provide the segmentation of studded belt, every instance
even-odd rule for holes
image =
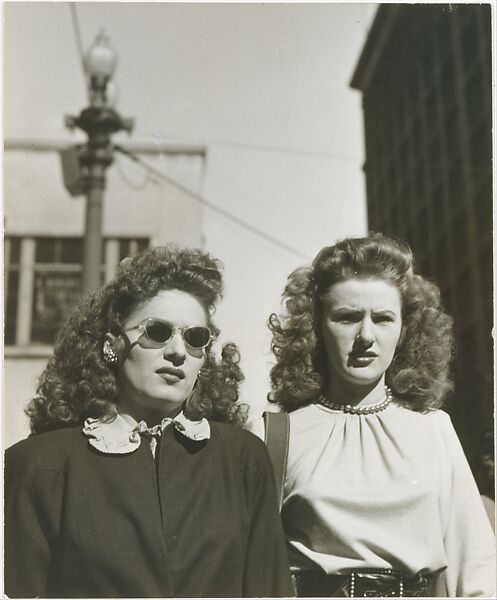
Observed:
[[[424,574],[407,575],[398,570],[390,569],[366,569],[354,570],[345,575],[329,575],[320,571],[306,571],[298,572],[293,575],[297,597],[427,597],[429,576]]]

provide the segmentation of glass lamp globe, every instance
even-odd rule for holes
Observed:
[[[97,36],[94,42],[85,55],[85,62],[88,74],[91,77],[106,79],[106,80],[111,78],[115,70],[117,62],[117,56],[115,51],[110,45],[108,36],[102,30]]]

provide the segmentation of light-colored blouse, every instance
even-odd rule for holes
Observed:
[[[293,570],[319,569],[331,574],[343,574],[358,568],[395,568],[411,574],[425,572],[439,575],[432,579],[432,596],[452,597],[495,596],[495,538],[470,469],[448,415],[440,410],[418,413],[393,403],[385,411],[368,415],[349,414],[329,409],[319,404],[312,404],[290,413],[290,440],[282,516]],[[250,421],[248,428],[260,438],[264,435],[263,418]]]

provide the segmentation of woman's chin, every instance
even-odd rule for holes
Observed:
[[[352,370],[348,370],[345,375],[345,380],[350,384],[355,384],[359,386],[373,385],[377,383],[384,377],[384,373],[375,371],[373,372],[365,368],[355,368]]]
[[[176,416],[180,412],[185,400],[184,395],[167,395],[163,394],[160,396],[146,396],[142,395],[134,401],[125,403],[121,407],[121,411],[127,412],[137,420],[146,420],[150,426],[149,419],[157,420],[160,416],[160,418]]]

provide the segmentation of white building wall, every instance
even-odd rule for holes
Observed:
[[[57,149],[69,146],[68,142],[51,143],[7,140],[3,159],[4,167],[4,219],[6,235],[82,236],[84,227],[85,196],[71,197],[63,185],[62,170]],[[104,237],[123,236],[150,237],[154,243],[174,242],[202,245],[203,207],[188,194],[155,175],[148,175],[145,170],[117,152],[115,161],[108,171],[103,213],[103,233]],[[192,192],[199,194],[202,190],[205,156],[205,152],[201,149],[190,151],[186,148],[161,150],[159,147],[140,145],[137,153],[140,158],[156,170],[170,177]]]
[[[41,356],[28,357],[25,352],[17,356],[6,348],[4,361],[3,410],[3,444],[5,448],[25,437],[29,434],[29,423],[24,411],[35,392],[37,381],[45,366],[50,353],[49,349],[40,351]]]

